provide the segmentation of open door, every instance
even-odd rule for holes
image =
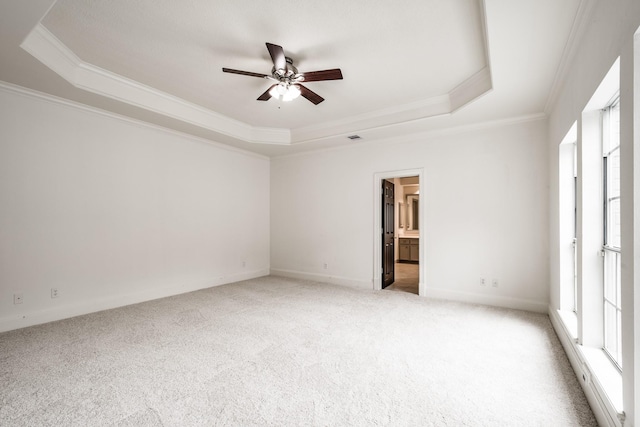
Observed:
[[[386,180],[382,180],[382,255],[382,289],[392,284],[395,279],[395,256],[394,233],[395,224],[394,223],[394,204],[395,200],[394,189],[394,184]]]

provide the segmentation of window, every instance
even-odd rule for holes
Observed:
[[[620,112],[619,96],[620,90],[620,62],[618,57],[584,108],[574,131],[569,131],[560,144],[558,155],[558,222],[559,286],[557,314],[563,325],[561,329],[586,367],[577,367],[578,377],[589,382],[598,399],[613,420],[623,409],[623,377],[622,355],[621,264],[621,201]],[[592,380],[582,376],[590,371]]]
[[[574,319],[578,312],[577,271],[577,182],[577,122],[575,122],[569,130],[559,145],[558,150],[559,182],[558,180],[559,190],[558,206],[559,212],[559,256],[560,260],[559,277],[560,291],[559,308],[566,313],[574,313]],[[577,336],[577,326],[573,329]],[[597,150],[598,156],[601,150]]]
[[[604,293],[604,335],[603,339],[604,349],[620,369],[622,364],[621,353],[621,251],[620,192],[620,128],[619,124],[620,108],[619,100],[617,97],[610,106],[604,110],[603,119],[603,170],[603,221]]]
[[[577,259],[577,142],[573,142],[573,193],[573,242],[572,240],[573,255],[573,312],[577,314],[578,300],[577,302],[578,294],[578,282]]]

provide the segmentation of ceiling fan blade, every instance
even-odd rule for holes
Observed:
[[[301,94],[301,95],[316,105],[324,101],[324,98],[323,98],[314,92],[304,86],[300,84],[295,84],[300,88]]]
[[[251,72],[232,69],[226,68],[222,68],[223,73],[224,72],[231,73],[242,75],[257,77],[262,78],[266,78],[270,77],[270,76],[263,74]]]
[[[343,79],[343,77],[340,69],[329,69],[331,70],[326,70],[302,73],[303,80],[301,81],[308,82],[329,80],[336,80]]]
[[[287,70],[286,59],[283,48],[280,46],[273,44],[267,42],[266,45],[272,59],[274,66],[276,70],[282,69]]]
[[[278,85],[277,84],[273,84],[275,85],[270,86],[264,93],[257,98],[257,100],[262,101],[268,101],[271,97],[270,93],[271,89]]]

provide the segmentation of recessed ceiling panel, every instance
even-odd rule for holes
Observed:
[[[488,66],[482,4],[479,0],[408,0],[401,3],[378,0],[326,1],[309,3],[293,0],[263,1],[243,0],[225,1],[195,0],[178,2],[165,0],[58,0],[43,21],[43,25],[83,61],[178,97],[252,126],[294,129],[309,127],[418,103],[447,94]],[[275,99],[261,103],[255,99],[269,87],[270,82],[258,78],[222,73],[222,66],[270,75],[272,64],[264,42],[279,43],[301,72],[338,68],[342,70],[344,80],[307,83],[308,87],[327,100],[316,106],[301,98],[286,104]]]

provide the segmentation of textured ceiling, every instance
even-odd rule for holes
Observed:
[[[588,17],[588,0],[455,0],[407,0],[400,3],[378,0],[306,2],[298,0],[253,1],[190,0],[186,1],[152,0],[7,0],[0,4],[0,80],[266,155],[281,155],[346,144],[345,134],[359,133],[363,141],[387,139],[476,123],[543,115],[552,101],[581,22]],[[282,45],[301,72],[341,67],[345,80],[307,83],[308,87],[327,100],[316,106],[301,98],[287,104],[276,100],[261,103],[255,100],[270,84],[259,78],[222,73],[222,67],[269,74],[272,65],[264,42]]]

